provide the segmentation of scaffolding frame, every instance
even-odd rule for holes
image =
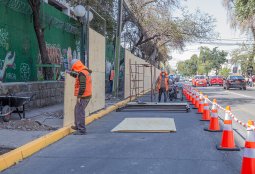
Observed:
[[[133,95],[134,96],[137,98],[144,95],[145,93],[145,72],[145,68],[150,68],[151,82],[151,94],[150,92],[151,97],[151,101],[152,103],[154,93],[153,86],[153,76],[152,71],[153,65],[149,64],[137,64],[136,60],[134,64],[131,63],[131,60],[129,60],[129,67],[130,91],[130,102]],[[154,73],[155,75],[155,72]]]

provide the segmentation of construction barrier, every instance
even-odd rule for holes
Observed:
[[[202,116],[202,120],[207,120],[209,116],[210,118],[210,123],[208,127],[208,128],[203,129],[210,132],[219,132],[221,131],[219,123],[219,120],[218,109],[220,109],[225,112],[224,126],[223,129],[221,144],[215,147],[219,150],[236,151],[241,150],[235,144],[233,131],[232,126],[232,120],[233,120],[241,125],[245,128],[247,129],[247,137],[245,141],[245,145],[243,153],[242,165],[241,170],[241,174],[255,174],[255,128],[254,121],[248,121],[248,123],[245,123],[239,120],[231,111],[229,106],[228,105],[225,109],[219,105],[215,99],[212,101],[205,96],[201,94],[200,93],[199,99],[203,98],[204,100],[204,105],[203,109],[204,109]],[[197,96],[198,90],[188,85],[184,85],[183,87],[187,96],[187,101],[192,102],[193,105],[197,106],[196,103]],[[209,103],[212,104],[211,116],[206,114],[210,113]],[[199,103],[198,112],[200,111],[201,114],[201,108],[202,104],[201,102]]]

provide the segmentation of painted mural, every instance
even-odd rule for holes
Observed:
[[[2,16],[0,22],[0,82],[22,82],[31,81],[44,80],[42,74],[40,74],[41,69],[36,65],[41,64],[38,44],[34,30],[33,24],[31,21],[31,16],[26,14],[20,15],[20,12],[6,6],[0,3],[0,11]],[[51,25],[51,27],[47,27],[44,34],[46,43],[47,52],[51,63],[60,66],[56,71],[57,76],[60,76],[60,74],[70,67],[70,61],[74,58],[79,58],[80,53],[76,51],[79,46],[78,37],[75,32],[65,30],[57,25]],[[65,23],[71,26],[75,21],[60,11],[47,4],[44,4],[43,8],[45,14],[56,17],[61,23]],[[15,23],[12,22],[13,18],[16,18]]]
[[[14,68],[15,54],[15,52],[11,53],[13,52],[8,52],[3,60],[0,60],[0,81],[3,81],[4,77],[5,77],[6,71],[8,68]],[[16,80],[16,75],[10,74],[9,73],[7,77],[11,76],[13,80],[14,77]]]
[[[4,28],[0,28],[0,47],[6,48],[8,44],[8,35],[9,35],[8,31]]]
[[[61,79],[60,75],[61,76],[62,76],[64,71],[70,69],[71,60],[75,58],[78,59],[79,59],[79,53],[75,50],[72,51],[71,47],[63,48],[61,48],[60,44],[56,44],[46,43],[46,47],[47,51],[51,64],[61,65],[59,66],[61,67],[56,69],[57,79]],[[42,69],[39,69],[37,73],[38,73],[38,78],[41,79],[42,79]],[[38,61],[40,65],[41,63],[40,52],[39,54],[38,52]]]

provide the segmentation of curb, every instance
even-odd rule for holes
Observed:
[[[68,135],[70,135],[73,131],[69,125],[68,127],[64,127],[45,135],[30,142],[26,144],[0,156],[0,172],[16,164],[17,164],[24,159],[43,149],[48,146],[54,143]],[[130,100],[130,98],[126,99],[106,108],[92,115],[85,118],[85,121],[86,125],[87,125],[98,119],[99,119],[113,111],[127,104]],[[147,90],[143,92],[146,93],[150,91],[151,90]],[[131,97],[131,101],[135,99],[135,97]]]

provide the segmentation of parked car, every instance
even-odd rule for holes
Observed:
[[[241,89],[246,90],[246,82],[244,77],[242,76],[228,76],[228,78],[226,79],[224,79],[223,86],[223,88],[229,90],[227,89],[233,88],[237,88]]]
[[[203,75],[196,75],[192,80],[192,86],[198,87],[196,86],[202,86],[207,87],[207,81],[205,76]]]
[[[223,85],[223,77],[221,76],[210,76],[209,81],[209,86],[216,85],[224,86]]]

